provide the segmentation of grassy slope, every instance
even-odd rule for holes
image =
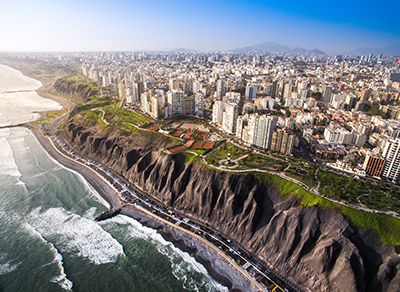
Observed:
[[[306,190],[291,182],[276,176],[266,174],[254,173],[254,174],[260,181],[265,182],[271,181],[278,189],[282,197],[286,199],[291,196],[295,196],[301,199],[301,205],[305,207],[317,205],[323,209],[336,209],[341,211],[349,220],[354,225],[360,228],[373,229],[379,234],[381,242],[384,244],[400,245],[400,220],[387,215],[366,212],[342,205],[316,195]]]

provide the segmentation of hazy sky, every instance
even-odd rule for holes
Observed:
[[[0,0],[0,51],[119,51],[142,50],[167,50],[181,48],[200,50],[228,50],[271,41],[293,48],[298,46],[308,49],[318,48],[328,53],[339,53],[361,47],[381,47],[400,42],[400,1],[354,1],[350,0],[324,1],[294,1],[290,0],[258,1],[216,0],[212,1],[180,0],[163,1],[157,0],[138,1],[134,0],[95,1],[91,0],[26,0]]]

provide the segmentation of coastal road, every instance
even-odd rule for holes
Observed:
[[[108,170],[104,167],[84,159],[68,149],[56,136],[52,136],[52,139],[44,137],[37,127],[29,126],[41,144],[49,154],[55,158],[62,164],[69,168],[76,170],[101,194],[105,195],[105,199],[111,206],[111,210],[117,210],[121,208],[125,211],[131,205],[159,220],[163,223],[192,235],[205,244],[221,257],[241,274],[255,287],[260,291],[269,291],[267,287],[274,290],[283,292],[288,291],[292,292],[296,290],[285,284],[269,270],[265,268],[243,250],[232,244],[230,240],[199,224],[181,216],[173,213],[154,201],[150,200],[144,195],[135,190],[115,174]]]

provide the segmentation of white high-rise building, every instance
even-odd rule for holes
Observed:
[[[149,113],[150,107],[149,109],[150,93],[145,92],[147,93],[142,93],[141,98],[141,108],[144,113]]]
[[[225,96],[225,80],[220,79],[217,81],[216,92],[216,97],[221,97],[221,98]]]
[[[172,117],[182,115],[184,114],[184,92],[181,90],[173,90],[169,92],[168,93],[168,102],[171,106],[171,113]]]
[[[241,140],[243,140],[243,130],[246,125],[247,127],[248,121],[248,115],[240,115],[242,116],[238,116],[236,127],[236,137]]]
[[[222,124],[223,118],[223,113],[225,109],[226,105],[226,103],[221,101],[216,101],[213,106],[212,121],[214,123],[218,124]]]
[[[126,102],[129,103],[133,103],[133,88],[131,87],[127,87],[126,90]]]
[[[223,119],[222,126],[223,130],[231,134],[235,133],[238,115],[238,105],[235,103],[228,103],[224,112],[223,113]]]
[[[159,119],[160,117],[160,111],[159,102],[160,96],[156,94],[151,97],[152,112],[151,110],[151,112],[152,116],[156,119]]]
[[[204,94],[201,92],[196,92],[194,96],[194,99],[193,114],[198,117],[203,118],[204,116]]]
[[[202,90],[202,83],[199,81],[194,81],[193,84],[193,92],[195,93]]]
[[[251,145],[255,144],[255,140],[257,131],[258,121],[258,115],[250,115],[248,125],[249,123],[247,134],[247,138],[246,142]]]
[[[257,128],[255,132],[254,143],[257,146],[263,148],[270,149],[273,130],[277,127],[276,126],[278,119],[277,117],[267,116],[262,116],[258,118],[257,124]]]
[[[293,85],[291,83],[287,83],[284,85],[283,94],[283,98],[290,98],[292,93]]]
[[[386,162],[381,176],[386,178],[394,183],[398,181],[399,180],[400,172],[400,138],[396,138],[398,139],[388,141],[385,146],[382,155],[386,160]]]

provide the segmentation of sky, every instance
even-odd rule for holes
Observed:
[[[59,51],[63,52],[80,51],[151,51],[172,50],[180,48],[209,51],[235,49],[270,41],[292,48],[301,47],[308,49],[317,48],[329,54],[337,54],[364,47],[383,47],[400,43],[400,1],[342,1],[301,1],[295,0],[275,1],[202,0],[172,0],[168,1],[154,0],[141,1],[131,0],[116,0],[112,1],[100,0],[25,0],[0,0],[0,51]]]

